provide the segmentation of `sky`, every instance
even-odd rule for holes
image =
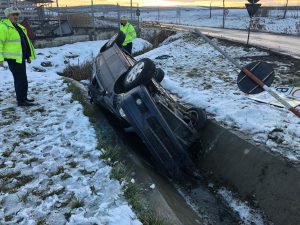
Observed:
[[[135,5],[139,4],[139,6],[209,6],[211,2],[213,6],[221,6],[223,1],[224,0],[159,0],[161,1],[153,0],[133,0],[133,4]],[[62,6],[69,5],[67,6],[76,5],[89,5],[91,2],[91,0],[76,0],[78,1],[70,0],[59,0],[59,4]],[[115,4],[119,3],[121,5],[128,5],[130,4],[130,0],[94,0],[94,4]],[[266,6],[282,6],[286,4],[286,0],[260,0],[259,3]],[[225,0],[225,6],[230,7],[235,6],[239,7],[244,5],[248,1],[244,0]],[[300,5],[300,0],[289,0],[289,5]]]

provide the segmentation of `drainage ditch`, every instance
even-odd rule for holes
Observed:
[[[134,181],[144,187],[143,196],[143,202],[148,205],[152,209],[169,224],[177,225],[181,224],[188,225],[199,224],[203,225],[216,224],[225,225],[238,224],[242,224],[242,220],[234,213],[214,191],[213,189],[207,186],[208,181],[204,175],[197,173],[197,176],[185,177],[184,183],[175,181],[159,174],[152,162],[151,157],[146,147],[136,135],[127,133],[121,129],[119,121],[108,112],[97,105],[93,105],[93,114],[89,114],[92,118],[97,132],[103,134],[103,141],[106,145],[117,146],[117,149],[120,149],[120,159],[126,166],[130,168],[130,176]],[[83,91],[87,105],[87,101],[86,90]]]

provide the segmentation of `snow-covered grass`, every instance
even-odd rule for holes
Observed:
[[[168,23],[178,23],[186,25],[192,25],[214,27],[223,27],[223,8],[212,8],[211,17],[210,19],[210,12],[209,8],[197,7],[178,7],[176,8],[160,8],[159,12],[153,9],[141,8],[141,12],[140,21],[156,21]],[[263,10],[260,14],[264,13],[268,15],[268,17],[261,17],[263,16],[254,17],[253,30],[258,30],[258,31],[279,33],[292,34],[300,34],[300,24],[299,20],[300,16],[300,10],[288,10],[285,19],[282,19],[285,10],[279,10],[275,9],[266,11],[264,8]],[[249,24],[249,17],[246,8],[241,9],[228,9],[228,14],[225,19],[225,28],[241,29],[244,30],[248,28]],[[97,16],[104,16],[108,18],[117,18],[117,13],[113,11],[103,13],[96,13]],[[99,25],[103,23],[99,21]],[[130,18],[129,14],[126,15]]]
[[[103,163],[99,158],[103,152],[99,149],[95,149],[97,144],[94,131],[90,125],[88,120],[83,114],[82,106],[77,102],[73,102],[70,94],[65,91],[67,87],[60,78],[52,74],[47,74],[44,78],[36,74],[35,80],[31,78],[31,84],[39,105],[31,108],[17,108],[11,104],[13,93],[10,81],[3,84],[9,89],[2,96],[2,105],[7,107],[1,109],[1,121],[11,120],[10,124],[1,127],[1,159],[2,163],[0,172],[2,188],[0,198],[1,203],[0,214],[1,222],[7,224],[35,224],[44,220],[49,224],[101,224],[105,223],[112,224],[139,224],[132,211],[126,202],[120,195],[121,187],[118,181],[109,179],[111,168]]]
[[[151,43],[147,42],[144,40],[140,38],[136,38],[133,42],[133,54],[138,54],[144,51],[152,48],[153,47]]]
[[[249,99],[247,95],[241,92],[236,85],[236,78],[239,72],[236,68],[227,61],[213,48],[198,37],[186,34],[178,34],[168,39],[159,47],[137,58],[147,57],[155,61],[157,66],[162,68],[167,73],[162,85],[166,88],[180,97],[181,101],[203,108],[209,113],[211,118],[232,129],[237,130],[245,134],[259,145],[260,144],[267,146],[271,151],[276,152],[293,161],[299,161],[300,157],[300,122],[297,117],[285,109],[262,103]],[[261,57],[267,59],[269,53],[253,48],[246,48],[238,46],[229,46],[222,43],[218,43],[225,51],[236,59],[241,65],[245,65]],[[282,76],[279,69],[281,65],[274,64],[277,76]],[[296,66],[286,61],[285,64],[286,69]],[[273,63],[271,57],[268,62]],[[293,76],[297,76],[297,72]]]
[[[182,8],[180,12],[180,20],[175,9],[167,10],[161,10],[159,20],[161,22],[174,23],[178,23],[188,25],[192,25],[214,27],[223,27],[223,9],[216,9],[212,10],[212,15],[209,19],[209,9],[202,9],[196,8],[187,8],[189,9]],[[299,19],[300,15],[296,16],[299,10],[289,11],[287,18],[283,19],[282,18],[283,11],[270,10],[270,14],[278,13],[278,16],[266,17],[254,17],[253,29],[262,31],[267,32],[282,33],[293,34],[300,34],[299,25]],[[225,19],[225,28],[243,29],[247,29],[249,25],[249,17],[246,9],[228,9],[229,12]],[[153,11],[151,11],[142,14],[142,21],[158,21],[157,12]]]
[[[26,225],[45,224],[117,224],[141,224],[123,196],[122,186],[117,180],[111,179],[112,168],[103,162],[103,149],[99,148],[95,131],[88,119],[84,114],[84,110],[81,104],[72,98],[72,94],[68,92],[69,85],[56,73],[62,71],[66,64],[79,64],[89,59],[97,54],[104,41],[95,41],[71,44],[59,47],[37,50],[38,58],[31,65],[27,66],[29,85],[29,94],[36,99],[37,105],[29,108],[16,107],[16,103],[12,76],[8,70],[0,71],[1,82],[0,87],[0,178],[0,224],[22,224]],[[41,62],[52,61],[47,67],[42,67]],[[138,40],[146,45],[146,41]]]

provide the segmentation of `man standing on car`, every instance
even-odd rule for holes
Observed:
[[[129,23],[127,18],[124,16],[122,16],[120,20],[120,29],[125,35],[125,40],[122,45],[125,50],[130,54],[132,53],[132,47],[133,47],[132,43],[133,41],[136,37],[136,32],[132,24]]]
[[[13,75],[14,79],[14,83],[17,101],[19,106],[32,106],[34,99],[27,99],[28,85],[26,70],[26,62],[31,64],[31,59],[35,59],[35,51],[33,46],[27,34],[26,28],[21,25],[17,23],[19,16],[22,12],[16,7],[9,7],[4,10],[5,15],[7,18],[0,21],[0,67],[3,67],[3,61],[7,61],[9,68]]]

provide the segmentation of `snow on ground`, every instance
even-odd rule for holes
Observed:
[[[90,59],[97,54],[104,41],[95,41],[78,43],[51,48],[37,50],[38,58],[31,65],[27,66],[30,96],[36,99],[37,105],[29,108],[16,107],[16,103],[12,76],[8,70],[0,71],[1,82],[0,89],[0,224],[19,224],[30,225],[41,224],[58,225],[62,224],[77,225],[108,224],[123,225],[136,225],[141,224],[138,220],[128,204],[122,196],[122,188],[118,181],[110,179],[111,167],[107,166],[100,158],[102,151],[96,148],[97,144],[96,134],[87,117],[83,116],[83,109],[80,103],[72,100],[71,94],[66,92],[67,85],[55,72],[61,72],[65,66],[66,60],[73,64],[80,63]],[[40,67],[41,62],[52,61],[52,66],[45,68],[45,72],[34,72],[33,67]],[[142,40],[137,40],[141,49],[135,49],[139,51],[148,43]]]
[[[262,225],[266,224],[263,218],[263,213],[258,209],[253,208],[249,206],[248,202],[243,202],[234,196],[231,191],[228,190],[224,187],[214,189],[214,184],[209,182],[208,187],[212,191],[210,192],[216,193],[218,197],[224,201],[225,205],[229,207],[238,217],[241,220],[236,224],[251,225]],[[190,192],[192,193],[188,193],[183,189],[177,186],[176,185],[177,192],[185,198],[186,202],[199,216],[202,220],[203,224],[220,224],[216,221],[211,221],[210,216],[208,215],[213,213],[213,209],[210,207],[213,207],[215,199],[212,199],[210,193],[207,193],[200,187]],[[201,208],[198,201],[195,201],[195,196],[199,195],[200,191],[202,200]],[[224,217],[222,222],[226,222],[223,224],[229,224],[229,221],[224,221]],[[210,212],[209,214],[205,213]]]
[[[234,197],[232,193],[228,190],[224,188],[220,188],[217,192],[229,206],[235,213],[237,213],[245,225],[251,225],[253,224],[258,225],[262,225],[264,224],[263,219],[260,213],[253,209],[248,206],[246,202],[242,202]]]
[[[156,21],[168,23],[178,23],[186,25],[190,25],[214,27],[223,27],[223,9],[221,8],[212,10],[212,15],[210,19],[210,12],[209,8],[197,7],[178,7],[176,8],[160,8],[159,13],[158,11],[145,8],[140,8],[141,12],[140,21]],[[268,17],[254,17],[253,30],[257,30],[265,32],[269,32],[291,34],[300,34],[300,24],[299,20],[300,14],[300,10],[288,10],[285,19],[282,19],[285,10],[279,10],[275,9],[273,10],[269,10]],[[228,14],[225,20],[225,28],[242,29],[247,29],[249,25],[249,17],[246,8],[241,9],[228,9]],[[98,13],[97,16],[104,16],[108,18],[117,18],[117,12],[112,12]],[[131,18],[128,13],[128,18]],[[98,24],[101,24],[100,20]]]
[[[187,9],[183,8],[180,12],[180,20],[176,10],[161,10],[159,20],[160,22],[175,23],[179,23],[187,25],[192,25],[214,27],[223,27],[223,9],[218,9],[212,10],[212,16],[213,17],[209,18],[209,9],[205,9],[189,8]],[[255,17],[253,29],[257,29],[261,31],[268,32],[280,33],[295,34],[300,34],[299,19],[298,11],[294,10],[295,11],[288,11],[289,14],[286,19],[282,19],[282,12],[284,11],[279,11],[278,17]],[[225,28],[243,29],[247,29],[249,25],[249,17],[246,9],[228,9],[228,14],[225,20]],[[141,19],[144,21],[158,21],[157,12],[153,11],[147,13],[143,13]]]
[[[136,38],[135,40],[134,38],[133,45],[133,53],[136,53],[141,51],[145,49],[149,49],[153,47],[152,44],[140,38]]]
[[[225,126],[243,133],[258,144],[266,145],[272,150],[293,161],[299,161],[300,157],[300,122],[297,117],[285,109],[254,101],[248,98],[248,96],[240,91],[236,84],[236,78],[239,72],[220,54],[216,51],[208,44],[203,42],[200,38],[185,34],[178,34],[166,40],[160,47],[146,53],[138,58],[147,57],[154,60],[157,66],[161,68],[167,73],[162,83],[163,86],[180,97],[181,101],[203,108],[210,114],[210,117],[218,121]],[[242,47],[232,46],[227,46],[220,44],[223,49],[237,60],[240,64],[245,65],[253,61],[251,57],[267,56],[269,53],[252,48],[247,49]]]

